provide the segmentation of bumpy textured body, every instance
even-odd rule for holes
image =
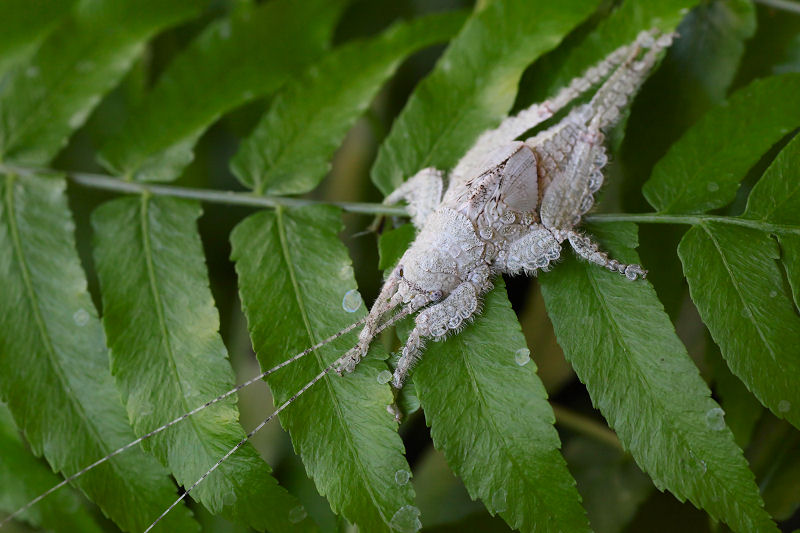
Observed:
[[[531,274],[548,269],[559,259],[566,241],[579,256],[634,280],[647,274],[639,265],[626,265],[608,257],[589,237],[576,231],[583,215],[593,207],[594,195],[604,183],[602,169],[607,162],[603,131],[614,124],[657,60],[660,51],[671,44],[672,36],[651,31],[641,33],[635,42],[617,50],[546,102],[534,105],[503,121],[496,129],[485,132],[450,173],[446,190],[443,171],[428,168],[419,172],[386,198],[386,204],[405,200],[419,235],[386,280],[359,336],[358,344],[341,359],[336,371],[351,372],[366,353],[381,324],[392,310],[402,306],[406,312],[419,312],[393,376],[392,385],[401,388],[415,362],[420,358],[426,338],[438,340],[464,326],[479,310],[481,296],[493,287],[491,281],[496,274]],[[589,102],[572,108],[558,123],[523,141],[514,140],[560,111],[601,81],[601,85]]]

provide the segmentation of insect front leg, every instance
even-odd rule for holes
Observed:
[[[399,282],[401,277],[399,267],[395,267],[385,282],[366,319],[365,324],[359,335],[359,339],[356,345],[343,356],[333,370],[340,375],[353,372],[360,361],[367,354],[370,345],[380,328],[381,320],[386,313],[401,303],[402,299],[397,290]]]
[[[448,332],[459,330],[478,310],[480,285],[488,283],[488,268],[478,276],[486,278],[477,285],[471,281],[466,281],[457,286],[444,300],[425,309],[418,314],[415,320],[415,326],[411,332],[403,349],[392,379],[392,385],[399,390],[403,385],[413,367],[421,358],[425,338],[440,340],[444,338]]]
[[[408,211],[415,227],[420,230],[430,214],[434,212],[440,203],[443,192],[443,172],[434,168],[425,168],[406,181],[384,199],[384,204],[394,204],[402,200],[408,202]]]
[[[577,254],[587,260],[604,267],[612,271],[625,275],[628,279],[633,280],[646,277],[647,271],[637,264],[625,264],[621,263],[615,259],[610,259],[607,253],[600,250],[598,244],[593,241],[589,236],[580,234],[571,230],[566,232],[566,237]]]

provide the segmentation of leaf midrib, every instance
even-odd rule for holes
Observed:
[[[615,315],[611,313],[601,292],[598,283],[597,277],[589,271],[585,270],[597,300],[604,311],[604,316],[608,317],[608,322],[613,330],[618,344],[628,356],[627,358],[630,363],[636,360],[630,356],[633,352],[627,345],[626,337],[622,335],[621,329],[615,320],[612,319]],[[684,434],[679,425],[675,424],[674,417],[670,417],[665,418],[670,422],[670,426],[674,428],[674,433],[680,441],[680,446],[692,451]],[[630,366],[641,380],[651,390],[656,390],[651,384],[647,376],[640,371],[639,364],[631,365]],[[667,413],[670,411],[663,408],[663,403],[659,401],[659,395],[650,394],[649,397],[662,406],[662,412]],[[605,275],[605,272],[601,272],[594,264],[581,265],[589,268]],[[699,499],[702,493],[698,493],[690,495],[691,487],[685,495],[691,499],[691,496]],[[708,473],[719,482],[720,478],[716,476],[713,468],[709,468]],[[724,484],[719,484],[726,493],[731,494],[727,489]],[[748,522],[752,522],[751,518],[745,513],[743,514]],[[740,508],[740,504],[736,502],[735,507]],[[739,499],[734,497],[733,502]]]
[[[307,335],[312,344],[317,343],[305,306],[301,293],[299,283],[296,278],[294,261],[287,240],[286,230],[284,222],[284,207],[278,206],[275,210],[278,234],[282,253],[292,285],[298,307],[305,326]],[[329,394],[332,400],[331,404],[336,411],[338,421],[344,435],[353,460],[358,466],[357,470],[364,486],[375,508],[383,521],[391,530],[391,526],[384,515],[381,507],[377,501],[371,486],[367,481],[364,464],[360,460],[360,455],[356,453],[357,448],[353,442],[352,437],[344,422],[344,415],[337,397],[330,382],[330,377],[327,373],[323,379]],[[320,370],[326,368],[325,364],[317,350],[312,350]]]
[[[142,232],[142,242],[149,284],[164,345],[168,356],[169,366],[174,378],[172,383],[176,383],[180,393],[182,411],[189,412],[194,407],[186,404],[186,395],[178,369],[175,354],[170,339],[162,305],[162,301],[156,278],[149,229],[149,223],[148,219],[149,213],[148,205],[150,197],[144,193],[141,197],[140,217]],[[199,430],[196,417],[188,417],[189,424],[206,454],[213,457],[213,453],[207,444],[206,439],[207,435]]]
[[[471,366],[465,350],[459,349],[459,352],[469,375],[471,384],[479,403],[484,407],[480,412],[483,418],[487,421],[501,441],[503,453],[507,458],[517,472],[525,472],[526,468],[520,468],[516,460],[510,453],[511,448],[505,437],[505,433],[499,429],[494,418],[484,414],[484,411],[489,411],[490,409],[484,395],[479,386],[475,371]],[[540,493],[536,486],[529,483],[527,477],[522,477],[525,486],[533,487],[532,493]],[[521,511],[522,516],[528,518],[527,513]],[[506,514],[505,510],[497,514]]]
[[[758,333],[759,337],[771,356],[773,362],[777,362],[774,350],[765,337],[763,332],[755,318],[753,311],[747,301],[743,296],[743,292],[736,279],[725,255],[718,242],[714,237],[713,233],[706,224],[701,223],[700,226],[707,235],[717,251],[725,269],[738,296],[743,306],[747,309],[748,313],[749,322],[751,322]]]
[[[13,190],[17,175],[9,174],[6,178],[6,195],[5,200],[13,246],[25,288],[31,303],[31,307],[40,336],[45,346],[48,359],[62,388],[78,416],[83,420],[85,428],[90,432],[94,442],[103,454],[109,453],[110,449],[102,439],[91,422],[92,418],[88,416],[80,402],[76,400],[74,391],[69,381],[66,377],[41,314],[40,305],[30,277],[30,273],[21,244],[18,228],[16,222]],[[119,473],[119,468],[113,459],[109,461],[113,468]],[[124,480],[125,476],[118,475],[117,477]],[[65,471],[62,465],[61,472]]]
[[[14,153],[15,147],[14,143],[25,134],[30,123],[42,113],[51,110],[51,108],[42,104],[59,88],[65,85],[67,81],[72,79],[71,75],[75,73],[75,66],[83,60],[86,56],[90,56],[88,51],[96,49],[96,42],[102,42],[106,34],[104,34],[96,39],[88,43],[80,49],[82,53],[75,56],[79,58],[67,64],[67,68],[63,69],[59,74],[52,79],[53,81],[47,85],[42,93],[42,97],[38,98],[33,102],[37,105],[27,107],[34,110],[26,115],[16,128],[12,130],[7,139],[7,143],[2,149],[2,154]],[[141,50],[144,46],[140,43],[134,43],[134,46],[138,46]],[[118,49],[118,52],[124,48],[131,45],[127,45]],[[127,70],[127,66],[123,66],[122,71]],[[132,57],[138,54],[135,50]],[[74,27],[80,27],[76,23]],[[112,57],[116,57],[115,53]]]

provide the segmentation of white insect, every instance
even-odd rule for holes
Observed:
[[[653,30],[641,33],[632,44],[619,48],[549,100],[536,104],[503,121],[497,128],[483,133],[449,175],[449,185],[445,191],[444,172],[431,168],[423,169],[386,198],[385,204],[405,200],[419,235],[390,274],[368,316],[314,346],[102,458],[69,477],[0,522],[0,527],[50,494],[100,464],[211,405],[218,402],[363,324],[356,346],[334,362],[280,406],[221,459],[151,524],[149,531],[196,486],[268,422],[329,372],[348,373],[354,370],[379,332],[417,311],[415,322],[392,377],[392,386],[401,388],[414,364],[421,358],[425,338],[441,340],[449,333],[457,332],[479,311],[480,297],[492,288],[492,278],[499,274],[534,274],[547,269],[560,257],[565,240],[581,258],[622,274],[631,280],[647,275],[642,266],[622,264],[608,257],[589,237],[574,230],[594,202],[594,195],[603,183],[602,169],[607,162],[603,131],[613,125],[655,63],[661,51],[671,44],[673,36]],[[548,119],[600,82],[601,86],[588,103],[577,106],[555,125],[522,142],[514,140]],[[388,316],[397,307],[401,311]]]

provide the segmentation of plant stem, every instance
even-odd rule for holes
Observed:
[[[260,195],[250,192],[225,191],[150,184],[128,181],[105,175],[89,173],[13,166],[0,164],[0,173],[14,173],[26,175],[47,174],[66,175],[74,182],[82,186],[122,193],[147,194],[192,199],[204,202],[267,208],[283,207],[298,207],[316,205],[330,205],[338,207],[347,212],[374,215],[408,216],[406,209],[401,206],[392,206],[376,203],[344,202],[321,201],[304,198],[278,196]],[[761,220],[748,219],[736,217],[698,214],[694,215],[664,214],[658,213],[622,214],[595,214],[585,217],[586,221],[596,223],[623,222],[662,224],[681,224],[696,225],[711,222],[742,226],[773,233],[794,234],[800,235],[800,226],[772,224]]]
[[[290,207],[298,207],[314,205],[331,205],[339,207],[348,212],[377,215],[407,216],[408,214],[404,207],[370,203],[318,201],[309,199],[277,196],[259,195],[247,192],[224,191],[173,186],[157,185],[128,181],[105,175],[79,172],[38,169],[0,165],[0,172],[27,174],[65,174],[74,182],[85,187],[124,193],[143,194],[147,193],[157,196],[166,196],[191,199],[212,203],[274,208],[279,206]]]
[[[624,450],[616,434],[604,425],[585,416],[563,407],[551,403],[556,419],[556,423],[564,427],[586,436],[593,438],[614,448],[623,451]]]
[[[703,215],[681,215],[650,213],[644,214],[597,214],[584,217],[589,222],[601,223],[614,222],[624,222],[670,224],[679,224],[698,225],[707,222],[713,222],[741,226],[773,233],[788,233],[800,235],[800,226],[774,224],[756,219],[749,219],[731,216]]]

